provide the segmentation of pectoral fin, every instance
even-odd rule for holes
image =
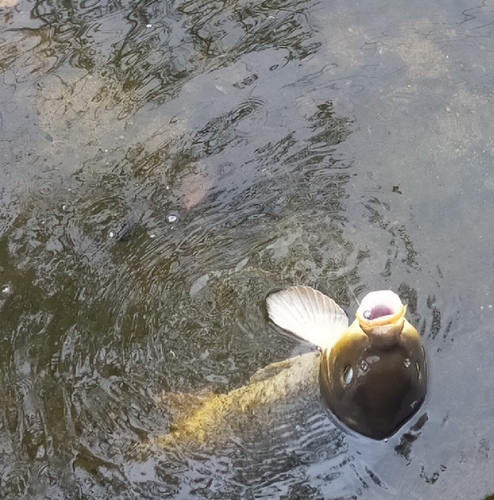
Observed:
[[[273,363],[255,372],[250,378],[250,383],[255,383],[270,379],[277,375],[284,370],[290,369],[297,361],[298,357],[295,357]]]
[[[324,349],[332,346],[338,339],[348,326],[348,318],[344,311],[337,305],[335,301],[318,291],[306,286],[297,286],[272,294],[267,297],[267,309],[270,319],[278,326],[302,339],[310,342]]]

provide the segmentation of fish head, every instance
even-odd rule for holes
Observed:
[[[320,367],[320,387],[323,398],[334,415],[342,422],[354,431],[374,439],[384,439],[392,435],[417,412],[425,398],[427,377],[425,354],[417,331],[405,318],[406,309],[397,295],[389,291],[382,291],[369,293],[363,300],[356,314],[356,319],[333,347],[324,351]]]

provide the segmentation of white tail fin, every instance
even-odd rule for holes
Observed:
[[[348,326],[348,318],[344,311],[330,298],[318,291],[306,286],[295,286],[288,289],[269,295],[267,299],[267,309],[270,319],[278,326],[294,334],[302,339],[310,342],[324,349],[333,346]]]

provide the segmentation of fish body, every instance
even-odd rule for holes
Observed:
[[[199,395],[163,393],[156,398],[158,403],[172,411],[173,423],[170,433],[157,438],[153,441],[161,447],[166,447],[174,442],[186,442],[220,447],[233,439],[247,441],[255,437],[257,439],[264,430],[272,437],[273,432],[287,426],[286,422],[309,419],[316,415],[325,416],[325,410],[320,397],[318,380],[319,376],[321,353],[316,351],[307,353],[271,364],[255,373],[247,385],[223,394],[204,393]]]
[[[371,292],[363,300],[356,313],[356,320],[349,326],[346,314],[332,299],[309,287],[297,286],[270,295],[267,300],[268,313],[272,321],[284,329],[319,346],[322,351],[319,375],[319,384],[322,397],[332,413],[352,430],[374,439],[385,439],[393,434],[418,411],[425,398],[427,385],[427,372],[425,354],[417,331],[405,318],[406,308],[397,295],[390,291]]]

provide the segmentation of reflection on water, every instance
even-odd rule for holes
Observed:
[[[16,5],[0,4],[0,309],[0,497],[5,498],[404,498],[480,498],[492,493],[492,382],[490,325],[494,311],[491,287],[492,210],[491,11],[475,4],[390,6],[376,0],[364,6],[308,2],[31,2],[22,0]],[[277,287],[301,283],[315,286],[334,298],[352,315],[361,296],[372,289],[393,288],[408,305],[408,315],[421,334],[430,360],[430,389],[422,412],[387,443],[371,442],[340,430],[321,405],[315,380],[290,371],[293,394],[273,389],[274,399],[257,396],[256,412],[237,410],[223,417],[226,432],[206,442],[166,438],[185,412],[205,397],[242,389],[257,370],[306,350],[267,325],[264,308],[265,295]],[[272,376],[277,365],[262,373]]]

